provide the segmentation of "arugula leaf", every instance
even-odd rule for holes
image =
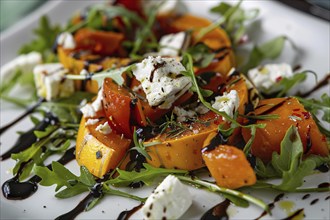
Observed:
[[[161,176],[166,176],[170,174],[187,174],[187,171],[183,170],[173,169],[155,168],[150,165],[146,163],[143,164],[143,165],[145,169],[140,171],[141,172],[131,171],[131,172],[123,170],[117,169],[119,176],[114,179],[111,179],[105,182],[107,184],[111,184],[117,186],[127,186],[133,182],[137,182],[141,181],[145,183],[147,185],[149,185],[153,183],[155,179]]]
[[[22,46],[22,47],[19,51],[20,54],[25,54],[34,51],[40,52],[42,54],[43,58],[44,61],[49,62],[55,61],[57,60],[56,55],[52,52],[52,48],[57,36],[61,31],[61,30],[60,26],[56,25],[52,26],[49,21],[47,17],[48,16],[42,16],[39,22],[39,27],[33,31],[35,32],[36,38],[29,43]]]
[[[93,74],[90,78],[90,79],[98,81],[97,82],[99,87],[101,87],[105,78],[111,78],[119,85],[123,85],[124,81],[124,79],[122,76],[123,73],[126,72],[126,74],[130,74],[129,73],[135,66],[135,64],[133,64],[128,66],[114,69],[111,68],[101,72]],[[86,76],[80,75],[71,75],[69,74],[65,76],[65,78],[75,80],[86,80]]]
[[[59,191],[62,187],[66,187],[55,195],[55,196],[59,198],[68,198],[82,193],[87,191],[96,184],[94,177],[89,172],[85,166],[81,166],[80,171],[80,175],[79,177],[70,172],[67,168],[58,162],[54,161],[52,163],[52,171],[46,167],[40,166],[36,166],[33,171],[41,178],[40,185],[47,186],[56,185],[55,192]]]
[[[62,199],[69,198],[80,194],[88,191],[88,187],[85,185],[79,183],[71,187],[68,187],[62,190],[55,194],[55,197]],[[42,175],[40,172],[39,175]]]
[[[160,143],[158,142],[154,142],[146,144],[142,143],[145,141],[141,139],[138,139],[136,130],[134,127],[133,140],[135,146],[129,149],[131,150],[135,150],[142,155],[147,159],[151,160],[151,158],[146,149],[148,146],[152,146]]]
[[[2,78],[2,81],[0,85],[0,98],[5,101],[10,102],[20,107],[24,107],[25,108],[32,102],[36,100],[37,100],[36,89],[34,85],[34,80],[33,73],[24,73],[20,70],[17,70],[14,74],[9,77],[6,77],[6,79]],[[30,96],[26,98],[19,98],[10,94],[13,89],[19,89],[19,91],[23,91],[25,95],[26,94],[28,93],[24,90],[29,90],[29,92]]]
[[[323,124],[316,116],[319,112],[323,112],[322,120],[327,123],[330,123],[330,96],[326,93],[322,94],[322,95],[320,100],[314,99],[306,99],[298,96],[296,97],[299,101],[302,105],[303,104],[306,109],[307,110],[312,113],[314,119],[317,125],[321,132],[329,138],[330,136],[330,132],[329,127],[324,127]]]
[[[80,174],[81,174],[79,178],[79,181],[85,185],[89,186],[93,186],[97,183],[96,182],[93,175],[91,174],[85,166],[81,166],[80,169]]]
[[[277,90],[277,91],[281,91],[275,96],[278,97],[283,97],[287,92],[298,84],[306,80],[307,76],[307,71],[300,73],[296,73],[291,77],[289,78],[285,77],[275,84],[274,83],[273,87],[277,87],[281,89]]]
[[[226,11],[222,17],[221,17],[217,20],[208,26],[205,27],[200,29],[198,34],[196,38],[196,40],[197,42],[201,40],[206,34],[212,31],[217,28],[221,25],[222,25],[234,14],[236,10],[238,10],[242,2],[242,0],[240,0],[236,5],[232,7],[227,10]]]
[[[308,157],[303,161],[303,146],[297,129],[295,126],[291,126],[286,133],[286,134],[281,143],[281,150],[279,155],[276,151],[273,153],[271,162],[269,164],[265,165],[261,160],[257,158],[256,171],[257,175],[263,177],[270,178],[278,177],[282,178],[281,184],[276,185],[268,184],[264,184],[265,188],[267,186],[278,190],[285,191],[294,191],[303,184],[303,178],[313,173],[314,170],[320,163],[325,161],[330,162],[330,157],[326,158],[320,158],[319,156],[315,156]]]
[[[197,186],[206,188],[213,192],[218,192],[223,193],[225,197],[229,199],[236,204],[244,207],[248,206],[247,201],[255,204],[261,207],[265,210],[269,210],[268,209],[267,205],[262,201],[249,195],[233,190],[217,186],[218,185],[201,180],[196,177],[193,178],[184,176],[188,174],[188,171],[182,170],[172,169],[156,168],[146,163],[142,165],[146,168],[140,172],[132,171],[131,172],[117,169],[119,176],[114,179],[107,180],[105,183],[108,187],[109,185],[122,186],[129,186],[133,182],[139,182],[141,181],[148,185],[152,184],[156,179],[162,176],[166,176],[170,174],[173,174],[181,180],[187,183],[189,183]]]
[[[306,109],[315,115],[319,112],[317,111],[322,111],[323,113],[322,120],[326,121],[326,122],[330,123],[330,96],[326,93],[322,94],[322,95],[320,100],[314,99],[305,99],[300,97],[296,97],[299,101],[299,102],[303,104]]]
[[[142,24],[138,30],[137,30],[133,44],[133,46],[132,50],[130,54],[130,57],[134,59],[140,57],[136,55],[138,52],[143,54],[147,52],[146,50],[148,44],[158,45],[158,42],[153,32],[154,31],[151,31],[154,24],[156,20],[156,16],[158,11],[158,7],[162,4],[162,2],[157,6],[152,7],[148,12],[148,15],[146,24]]]
[[[61,122],[66,123],[78,123],[80,122],[81,114],[79,110],[80,105],[81,101],[85,99],[89,102],[95,95],[95,94],[87,92],[78,91],[74,93],[74,94],[67,98],[62,98],[47,102],[42,103],[39,109],[48,112],[52,112],[52,114],[58,118]]]
[[[195,45],[189,48],[188,48],[186,52],[190,54],[192,56],[194,63],[194,65],[202,68],[206,67],[211,63],[215,56],[215,55],[211,49],[206,45],[203,43],[199,43]]]
[[[242,73],[247,73],[248,70],[253,68],[259,65],[263,60],[268,59],[275,59],[280,56],[281,53],[284,47],[285,42],[288,38],[285,36],[279,36],[267,42],[257,46],[254,46],[245,65],[241,68]]]
[[[47,167],[37,166],[34,168],[34,172],[41,178],[40,185],[47,186],[56,185],[56,187],[55,191],[57,191],[63,187],[65,186],[67,187],[71,187],[72,182],[78,182],[79,178],[58,162],[53,160],[52,165],[52,170],[48,169]]]
[[[240,124],[226,113],[224,112],[220,112],[214,108],[213,108],[211,104],[204,99],[204,97],[209,97],[212,93],[212,91],[206,90],[201,89],[198,84],[194,71],[192,56],[188,53],[184,53],[183,55],[182,64],[186,67],[186,71],[181,72],[182,74],[191,78],[192,85],[191,90],[192,88],[192,91],[196,92],[201,103],[206,107],[217,114],[221,115],[223,117],[227,120],[233,124],[230,126],[240,126]]]
[[[215,13],[219,13],[225,17],[225,21],[222,25],[223,29],[227,32],[230,37],[232,42],[233,42],[234,46],[239,43],[239,42],[246,31],[245,24],[248,20],[251,20],[257,17],[259,13],[259,9],[243,10],[242,8],[235,6],[233,6],[225,2],[221,2],[220,4],[216,6],[211,9],[211,12]],[[227,14],[231,9],[232,11],[233,12]]]
[[[52,131],[53,133],[48,137],[46,137],[38,141],[32,145],[32,146],[25,150],[21,152],[16,154],[12,154],[11,157],[12,159],[17,160],[15,167],[13,169],[13,173],[16,174],[20,167],[22,163],[26,162],[32,159],[33,160],[40,157],[40,153],[42,150],[41,148],[53,138],[51,137],[53,137],[58,134],[58,128],[56,127],[52,127]]]
[[[260,207],[264,210],[268,212],[270,211],[268,206],[266,203],[259,199],[235,190],[230,189],[218,186],[218,185],[208,182],[199,179],[195,177],[194,178],[183,176],[177,176],[179,179],[187,183],[189,183],[196,186],[205,188],[212,192],[221,193],[227,198],[237,205],[245,207],[247,206],[246,202],[242,201],[246,201],[254,204]]]

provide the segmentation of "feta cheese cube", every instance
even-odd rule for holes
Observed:
[[[273,87],[274,84],[278,82],[283,78],[289,78],[293,76],[293,72],[291,66],[287,64],[283,63],[281,64],[269,64],[252,69],[248,71],[248,76],[257,89],[263,92],[268,93],[276,92],[280,90],[282,89],[278,87],[277,88]]]
[[[35,82],[37,90],[38,96],[46,98],[48,101],[56,98],[67,97],[71,95],[74,91],[74,84],[73,80],[67,79],[64,77],[67,71],[62,64],[58,63],[52,63],[50,64],[41,64],[36,66],[33,71],[34,73]]]
[[[159,55],[164,56],[178,56],[179,54],[180,49],[184,49],[185,45],[187,45],[189,40],[188,35],[186,32],[178,32],[180,33],[166,35],[162,36],[162,37],[159,42],[159,43],[161,47],[159,53]]]
[[[57,38],[57,44],[61,46],[65,49],[75,49],[76,45],[76,43],[72,34],[68,32],[64,32],[60,34]]]
[[[172,175],[168,175],[163,181],[148,198],[142,208],[143,215],[145,220],[154,219],[177,219],[185,213],[192,203],[192,197],[189,191],[187,186],[181,183],[178,178]]]
[[[42,63],[42,55],[38,52],[29,52],[31,53],[21,55],[17,57],[8,63],[2,66],[1,69],[1,76],[4,77],[10,77],[14,75],[17,70],[22,71],[24,75],[24,73],[32,73],[35,66],[41,63]]]
[[[219,96],[215,97],[215,101],[212,105],[212,107],[216,109],[220,112],[224,112],[229,116],[232,118],[235,111],[238,109],[239,105],[239,98],[238,94],[236,90],[232,90],[228,93],[225,92],[222,96]],[[224,117],[223,119],[226,121],[226,120]]]
[[[86,118],[91,117],[95,117],[97,112],[103,109],[103,103],[102,105],[103,95],[103,85],[100,90],[99,89],[97,97],[92,103],[88,103],[81,107],[80,110],[84,116]]]
[[[146,97],[150,106],[158,107],[162,109],[168,109],[172,106],[173,102],[185,93],[192,85],[190,78],[185,76],[180,73],[186,70],[183,65],[179,62],[172,58],[153,57],[149,56],[140,63],[137,64],[133,72],[137,80],[139,80],[146,95]]]

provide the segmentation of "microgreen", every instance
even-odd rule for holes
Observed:
[[[158,127],[161,129],[160,134],[166,134],[167,137],[176,137],[188,130],[190,130],[188,127],[181,123],[176,121],[174,116],[173,111],[169,118],[166,114],[165,119],[167,120]]]

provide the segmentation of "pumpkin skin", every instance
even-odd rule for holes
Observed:
[[[308,155],[313,154],[323,156],[329,155],[329,152],[325,136],[320,132],[314,120],[311,115],[297,99],[293,97],[287,98],[278,98],[261,100],[254,112],[255,115],[266,114],[275,114],[279,116],[279,119],[261,120],[257,120],[256,124],[263,124],[267,125],[264,129],[258,128],[253,142],[251,148],[251,153],[265,162],[269,162],[271,159],[273,151],[280,153],[280,144],[287,131],[292,125],[297,127],[304,149],[304,154]],[[249,140],[251,136],[249,129],[242,129],[242,134],[245,141]]]

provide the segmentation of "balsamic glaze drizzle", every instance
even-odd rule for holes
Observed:
[[[279,201],[284,197],[284,193],[282,193],[280,194],[275,197],[273,202],[269,204],[268,203],[269,211],[270,211],[275,207],[275,203]],[[258,220],[260,219],[266,215],[267,215],[267,211],[266,210],[260,214],[261,215],[254,220]]]
[[[210,145],[208,145],[202,149],[202,153],[207,151],[211,151],[215,149],[216,147],[220,145],[228,143],[227,142],[227,138],[226,140],[220,132],[218,132],[216,136],[213,138],[209,144]]]
[[[127,210],[126,210],[120,213],[117,219],[118,220],[127,220],[136,212],[140,209],[141,209],[144,204],[142,203],[137,206],[132,208],[133,209]]]
[[[9,158],[10,158],[11,154],[20,152],[26,149],[36,142],[37,138],[34,133],[34,131],[42,131],[49,125],[53,125],[57,123],[58,121],[59,120],[50,113],[47,113],[44,119],[34,127],[23,134],[19,137],[14,145],[8,151],[1,155],[0,160],[1,161],[5,160]]]
[[[326,75],[324,79],[322,79],[319,83],[318,81],[317,85],[310,90],[304,93],[299,93],[298,95],[303,98],[307,97],[312,94],[312,93],[316,91],[324,86],[325,86],[330,83],[330,74]]]
[[[41,103],[45,101],[44,100],[42,97],[41,99],[39,99],[37,103],[31,106],[21,115],[16,119],[10,123],[6,125],[5,126],[0,128],[0,135],[8,129],[17,123],[28,115],[32,113],[38,106],[40,106]]]
[[[37,183],[41,181],[40,177],[36,175],[30,178],[29,180],[22,182],[19,181],[19,178],[24,168],[31,160],[28,161],[24,163],[22,163],[16,175],[12,178],[6,181],[2,186],[2,192],[5,198],[9,199],[10,200],[22,200],[27,198],[31,196],[37,191],[38,187]],[[73,147],[66,151],[61,158],[57,160],[57,161],[63,165],[69,162],[75,158],[74,152],[75,148]],[[51,169],[51,165],[46,166],[50,169]]]
[[[91,190],[89,194],[81,201],[79,203],[75,208],[68,212],[64,214],[57,217],[56,220],[64,220],[73,219],[85,210],[87,209],[91,202],[95,200],[96,199],[101,198],[104,194],[102,190],[101,178],[98,182],[89,190]]]
[[[95,198],[92,193],[89,193],[83,200],[79,202],[79,203],[75,208],[68,212],[55,218],[55,220],[66,220],[73,219],[85,210],[88,206]]]
[[[224,200],[224,201],[220,203],[213,207],[204,214],[203,215],[201,218],[201,220],[228,220],[229,218],[228,213],[227,215],[227,210],[230,204],[230,201],[227,199]]]
[[[304,212],[304,209],[300,209],[294,212],[294,213],[287,217],[281,220],[291,220],[295,218],[297,216],[302,215],[300,214]]]
[[[6,181],[2,186],[2,190],[4,197],[10,200],[21,200],[29,197],[34,193],[37,191],[38,187],[37,183],[29,181],[24,182],[20,182],[19,180],[19,176],[20,176],[23,170],[23,169],[31,160],[28,161],[23,163],[22,163],[16,175],[12,178]]]

